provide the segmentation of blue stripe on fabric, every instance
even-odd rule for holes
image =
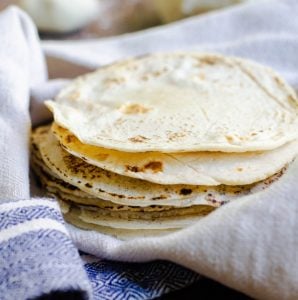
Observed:
[[[0,229],[5,229],[9,227],[35,219],[48,218],[59,221],[60,223],[64,223],[61,213],[58,209],[56,209],[42,205],[35,205],[37,206],[20,207],[16,208],[6,211],[0,213]]]
[[[0,243],[0,290],[1,300],[18,299],[27,299],[37,297],[55,291],[79,291],[81,299],[89,299],[88,294],[91,289],[90,284],[85,272],[77,250],[67,236],[61,232],[47,229],[27,233]]]
[[[152,299],[173,291],[186,287],[199,280],[202,276],[183,267],[167,261],[157,261],[146,263],[127,263],[107,261],[96,261],[98,262],[86,263],[85,268],[92,285],[93,291],[93,296],[95,300],[103,299],[106,300],[120,300],[133,299],[137,300],[144,299]]]

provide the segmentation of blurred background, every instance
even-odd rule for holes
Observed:
[[[122,34],[139,30],[171,22],[198,14],[208,13],[213,10],[220,9],[243,2],[251,2],[260,0],[70,0],[0,0],[0,10],[12,4],[18,5],[28,13],[32,17],[36,24],[43,39],[88,39]]]

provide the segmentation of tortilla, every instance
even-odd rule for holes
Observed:
[[[46,105],[53,112],[56,123],[72,132],[82,143],[127,152],[143,152],[152,151],[173,153],[178,152],[210,151],[237,152],[272,150],[298,138],[298,101],[294,90],[286,84],[282,78],[269,68],[243,59],[208,54],[188,53],[157,54],[114,64],[78,78],[60,92],[55,101],[47,101]]]
[[[74,202],[62,199],[59,194],[58,198],[60,201],[68,203],[75,207],[79,208],[84,212],[92,212],[92,215],[96,214],[100,220],[104,220],[105,218],[118,220],[119,221],[128,221],[130,222],[134,220],[143,221],[149,221],[156,222],[156,220],[169,220],[173,218],[186,218],[196,216],[204,216],[208,214],[214,210],[214,207],[209,206],[205,205],[195,205],[190,207],[184,208],[180,208],[170,207],[164,206],[160,208],[152,207],[148,207],[144,208],[127,206],[123,208],[118,209],[116,205],[113,206],[111,202],[106,201],[106,205],[102,207],[83,204],[78,204]],[[112,206],[108,206],[109,203]]]
[[[159,213],[151,213],[152,218],[148,212],[139,213],[140,217],[136,218],[132,218],[127,214],[122,214],[123,218],[119,217],[119,212],[113,214],[107,210],[98,208],[93,210],[88,207],[70,204],[69,212],[73,210],[77,211],[77,217],[84,222],[102,226],[123,229],[132,229],[137,230],[141,229],[145,230],[166,229],[176,229],[183,228],[189,226],[193,224],[199,220],[204,216],[212,211],[212,208],[208,207],[202,207],[200,213],[178,216],[172,216],[169,212],[169,216],[161,217],[163,216],[153,217]],[[134,213],[135,216],[138,213]]]
[[[80,189],[57,178],[52,176],[48,172],[48,168],[39,161],[32,157],[31,164],[34,171],[42,185],[50,194],[54,195],[63,200],[71,201],[80,204],[90,205],[104,207],[109,206],[109,207],[113,206],[125,208],[126,207],[138,207],[146,211],[148,207],[151,210],[156,210],[156,208],[162,210],[164,206],[173,207],[187,207],[195,205],[208,205],[214,207],[218,207],[231,201],[234,201],[248,194],[253,190],[256,190],[256,186],[234,187],[221,186],[214,188],[207,187],[203,192],[195,197],[187,199],[167,200],[157,200],[151,201],[137,200],[117,199],[112,202],[98,198],[80,190]],[[263,188],[265,188],[267,184],[263,183]],[[260,182],[257,186],[261,186]]]
[[[71,206],[79,208],[84,216],[86,211],[88,217],[90,211],[103,221],[105,222],[111,220],[120,220],[123,227],[123,222],[137,220],[145,221],[146,226],[149,225],[147,221],[164,220],[170,220],[170,218],[181,218],[185,217],[187,218],[197,216],[204,216],[215,209],[210,205],[196,205],[180,208],[168,206],[160,206],[154,205],[146,207],[128,206],[116,204],[112,202],[96,198],[83,198],[75,196],[70,193],[66,193],[54,187],[54,188],[48,185],[48,181],[42,176],[43,172],[39,168],[35,166],[34,169],[39,175],[42,183],[46,188],[51,196],[55,197],[58,201],[64,214],[69,211],[69,207]]]
[[[207,152],[165,153],[156,152],[134,153],[122,152],[95,146],[83,144],[69,131],[53,123],[52,130],[63,148],[71,154],[80,158],[88,163],[118,174],[162,184],[216,185],[222,184],[229,185],[244,185],[249,184],[263,180],[273,175],[294,159],[298,152],[298,141],[296,140],[271,151],[238,153]]]
[[[81,197],[83,199],[91,197],[109,201],[123,205],[136,206],[164,205],[181,207],[185,207],[193,205],[209,205],[217,207],[231,201],[237,200],[246,195],[258,192],[266,188],[278,179],[286,169],[284,168],[276,174],[263,181],[251,185],[235,186],[220,185],[218,186],[199,186],[177,185],[161,185],[116,174],[91,165],[63,150],[58,141],[50,131],[49,126],[41,127],[34,131],[32,138],[33,147],[39,154],[42,160],[38,160],[37,155],[33,157],[33,161],[48,174],[47,181],[51,182],[51,172],[61,180],[54,179],[55,185],[62,186],[60,190],[69,194]],[[50,182],[48,185],[54,186]]]
[[[150,229],[145,230],[141,229],[142,230],[132,229],[120,229],[109,227],[102,226],[85,222],[78,218],[78,213],[72,210],[64,215],[64,219],[69,223],[73,225],[82,229],[96,231],[106,235],[112,236],[119,239],[124,240],[130,240],[138,238],[147,237],[154,237],[161,236],[177,231],[177,229],[168,229],[160,230],[162,229],[148,230]]]
[[[32,167],[40,182],[43,187],[47,190],[49,194],[53,196],[59,200],[70,202],[83,205],[97,207],[107,209],[114,211],[135,211],[139,212],[156,211],[162,211],[169,210],[175,208],[175,206],[160,205],[140,206],[131,206],[112,202],[93,197],[85,192],[79,190],[73,186],[68,189],[65,187],[64,182],[53,177],[48,174],[37,164],[32,160]],[[203,202],[202,200],[202,205],[208,205],[207,201]],[[193,205],[188,205],[184,207],[192,206]],[[77,193],[78,190],[81,193]]]

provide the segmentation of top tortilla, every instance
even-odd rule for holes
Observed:
[[[144,152],[149,151],[172,152],[201,151],[242,152],[274,149],[298,137],[298,101],[294,91],[271,69],[243,59],[206,54],[190,53],[173,53],[171,54],[158,54],[117,63],[76,79],[57,96],[56,102],[47,101],[47,105],[53,113],[55,122],[73,133],[82,143],[127,152]]]

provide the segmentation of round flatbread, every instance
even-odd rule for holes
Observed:
[[[237,200],[244,196],[261,189],[267,187],[268,183],[263,182],[253,186],[240,186],[236,187],[220,186],[214,188],[208,187],[195,197],[184,199],[164,200],[166,199],[149,201],[139,200],[113,199],[113,203],[107,200],[103,200],[90,194],[80,190],[79,188],[51,175],[47,166],[41,161],[31,158],[31,164],[33,169],[43,187],[52,195],[54,195],[63,200],[74,202],[80,204],[90,205],[104,207],[108,206],[112,207],[116,206],[118,210],[120,206],[124,209],[127,207],[142,208],[142,210],[164,210],[164,207],[187,207],[195,205],[206,205],[214,207],[218,207],[229,202]],[[278,175],[273,176],[275,177],[270,177],[270,180],[275,181]]]
[[[183,228],[189,226],[193,224],[212,211],[212,208],[208,207],[201,207],[200,213],[192,214],[187,214],[180,216],[161,216],[151,217],[149,212],[139,213],[138,218],[132,218],[127,214],[123,214],[120,216],[126,216],[123,218],[119,217],[119,213],[112,213],[103,209],[97,208],[93,210],[88,207],[74,205],[70,204],[69,211],[75,210],[77,215],[79,219],[86,223],[115,228],[122,229],[144,230],[169,229],[176,229]],[[161,215],[161,213],[151,213],[152,216],[157,214]],[[138,213],[134,213],[135,216]]]
[[[73,186],[67,189],[62,180],[57,179],[46,173],[39,165],[32,161],[32,167],[39,180],[41,184],[48,192],[52,196],[56,198],[65,202],[70,202],[85,206],[100,207],[98,208],[114,211],[121,211],[144,212],[154,212],[161,211],[172,210],[176,208],[175,206],[159,205],[141,206],[131,206],[123,204],[116,203],[109,201],[96,198],[91,195],[84,192]],[[186,207],[195,206],[201,205],[206,206],[216,207],[216,205],[211,205],[207,201],[201,201],[203,202],[195,204],[184,206]],[[183,213],[183,208],[179,210]],[[66,184],[68,188],[69,184]]]
[[[169,220],[172,218],[179,218],[183,219],[183,217],[187,218],[189,217],[204,216],[208,214],[214,210],[212,206],[196,205],[185,208],[179,208],[163,206],[163,207],[157,209],[154,207],[148,207],[144,209],[140,207],[132,207],[130,206],[122,207],[114,205],[110,202],[106,201],[107,202],[103,207],[83,204],[79,204],[75,202],[64,199],[58,196],[59,201],[65,202],[71,205],[81,209],[83,211],[92,212],[92,214],[97,214],[98,218],[102,220],[108,218],[112,218],[119,221],[119,220],[124,221],[130,222],[134,220],[145,221],[150,221],[155,222],[158,220]]]
[[[107,235],[112,236],[118,239],[123,240],[130,240],[138,238],[147,237],[152,237],[163,236],[170,233],[177,231],[177,229],[163,229],[165,230],[157,229],[146,230],[142,229],[137,230],[135,229],[122,229],[102,226],[90,223],[85,222],[77,217],[79,212],[73,210],[69,212],[64,214],[64,218],[69,224],[73,224],[76,227],[87,230],[91,230]],[[70,230],[78,230],[75,227],[69,226]]]
[[[73,133],[82,143],[127,152],[145,152],[149,151],[170,152],[205,151],[240,152],[268,150],[277,148],[297,138],[298,134],[298,101],[294,91],[271,69],[247,60],[217,55],[192,53],[174,53],[170,54],[158,54],[117,63],[76,79],[58,95],[55,102],[47,101],[47,105],[54,115],[55,122]]]
[[[79,196],[82,196],[82,191],[94,197],[125,205],[136,206],[164,205],[184,207],[197,204],[204,205],[219,206],[228,202],[241,198],[242,196],[257,192],[267,187],[279,178],[284,172],[284,168],[277,174],[265,180],[252,185],[234,186],[218,185],[220,186],[201,186],[179,185],[161,185],[141,180],[119,175],[91,165],[78,158],[71,155],[60,146],[59,142],[51,132],[49,126],[41,127],[34,131],[32,138],[33,147],[37,149],[43,161],[35,161],[45,171],[49,170],[57,177],[80,190]],[[72,195],[73,188],[69,187],[67,192]],[[65,185],[61,183],[64,187],[65,192]],[[42,167],[46,164],[46,168]]]
[[[58,139],[62,147],[71,154],[76,156],[91,164],[118,174],[162,184],[180,184],[203,185],[217,185],[221,184],[230,185],[244,185],[249,184],[263,180],[273,175],[294,159],[298,152],[298,141],[296,140],[288,143],[276,149],[270,151],[237,153],[209,152],[162,153],[158,152],[134,153],[122,152],[85,144],[81,143],[71,132],[54,123],[52,126],[52,131]]]

